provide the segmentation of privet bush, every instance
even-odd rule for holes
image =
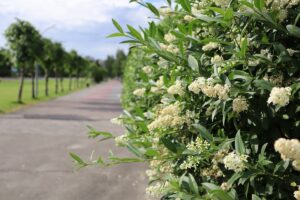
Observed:
[[[118,145],[126,147],[135,154],[136,158],[117,158],[112,156],[108,163],[104,163],[102,159],[96,162],[106,165],[117,164],[123,162],[149,162],[149,169],[147,173],[150,181],[146,193],[162,199],[186,200],[191,199],[217,199],[222,200],[245,199],[259,200],[300,199],[300,141],[300,103],[299,84],[300,64],[300,26],[299,20],[300,0],[179,0],[175,2],[167,1],[168,7],[156,8],[151,3],[135,1],[153,12],[156,19],[149,23],[149,27],[139,31],[130,26],[125,32],[116,21],[114,23],[119,32],[111,35],[127,37],[133,48],[129,57],[125,73],[124,114],[112,121],[120,123],[126,128],[126,134],[115,138]],[[106,138],[114,137],[106,133],[97,132],[94,136],[103,134]]]

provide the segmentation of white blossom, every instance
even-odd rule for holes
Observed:
[[[139,88],[141,89],[137,89],[132,93],[136,96],[141,97],[145,94],[146,90],[145,88]]]
[[[170,43],[176,40],[176,36],[172,35],[174,34],[169,33],[167,34],[165,34],[164,39],[168,42]]]
[[[274,87],[271,92],[268,100],[268,104],[273,103],[274,105],[278,105],[282,107],[286,106],[289,102],[291,94],[291,88],[289,87],[282,88],[276,87]]]
[[[167,91],[168,93],[173,95],[177,94],[181,96],[183,96],[185,94],[185,90],[183,86],[183,82],[178,80],[176,80],[176,83],[170,87],[169,87]]]
[[[209,51],[219,48],[220,45],[218,43],[214,42],[209,42],[209,43],[203,46],[202,49],[204,51]]]
[[[296,200],[300,200],[300,186],[297,191],[294,192],[294,196]]]
[[[194,20],[194,17],[193,17],[189,15],[185,15],[184,18],[185,21],[190,22]]]
[[[159,10],[160,15],[165,16],[163,17],[168,16],[172,13],[172,9],[169,7],[161,7]]]
[[[128,135],[126,134],[119,136],[115,138],[116,145],[119,146],[123,146],[127,144],[129,140]]]
[[[249,106],[249,105],[245,97],[240,96],[236,98],[233,101],[233,111],[237,113],[243,112],[248,110]]]
[[[143,71],[147,74],[148,74],[152,73],[153,69],[151,66],[145,66],[144,68],[143,66]]]
[[[275,150],[281,154],[282,159],[286,160],[290,159],[291,160],[300,160],[300,141],[296,139],[292,139],[290,140],[283,138],[279,138],[274,144],[274,146]]]
[[[213,1],[216,5],[221,7],[224,8],[228,6],[230,2],[230,0],[213,0]]]
[[[179,52],[179,48],[173,44],[165,45],[167,44],[160,43],[160,48],[164,51],[165,51],[176,54],[177,53]]]
[[[230,152],[224,159],[223,161],[226,169],[232,170],[236,172],[241,172],[245,170],[246,168],[245,162],[246,164],[248,156],[246,155],[239,155],[234,152]]]
[[[211,62],[213,65],[220,66],[224,60],[222,56],[216,55],[215,56],[211,58]]]
[[[191,91],[196,94],[200,94],[198,93],[200,92],[202,87],[206,85],[205,84],[206,81],[204,77],[199,77],[188,86],[189,91]]]
[[[295,170],[300,171],[300,160],[294,160],[292,164]]]
[[[230,183],[224,182],[221,184],[221,189],[225,191],[227,191],[231,189],[232,185],[228,184]]]

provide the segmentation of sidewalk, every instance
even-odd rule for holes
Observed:
[[[107,156],[110,149],[118,156],[128,156],[127,150],[114,147],[113,142],[109,141],[102,143],[87,138],[87,124],[99,130],[112,132],[118,135],[123,132],[122,128],[114,125],[109,122],[111,118],[118,116],[122,111],[119,104],[121,88],[121,83],[115,79],[79,92],[31,107],[12,114],[0,116],[0,155],[1,159],[0,172],[0,199],[7,200],[120,200],[145,200],[145,190],[147,181],[144,175],[145,168],[144,164],[129,164],[108,168],[90,167],[74,172],[74,166],[68,154],[70,152],[74,152],[86,159],[90,158],[90,153],[95,149],[95,157],[99,155]]]

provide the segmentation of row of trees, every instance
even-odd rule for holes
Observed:
[[[38,77],[37,66],[40,66],[45,79],[45,95],[49,97],[49,77],[55,77],[55,94],[57,94],[64,91],[65,89],[63,85],[64,77],[69,77],[69,90],[71,90],[74,83],[78,88],[80,78],[84,77],[88,78],[93,77],[95,82],[100,82],[106,77],[115,77],[121,75],[121,69],[126,56],[124,52],[119,50],[116,55],[116,59],[112,56],[108,56],[107,60],[103,62],[94,59],[90,57],[85,57],[81,56],[74,50],[66,51],[60,42],[55,42],[50,39],[43,37],[39,31],[29,22],[17,19],[15,23],[11,24],[5,32],[5,37],[7,41],[8,49],[0,49],[0,76],[7,76],[11,74],[11,67],[12,65],[16,66],[17,71],[20,81],[17,101],[22,103],[22,97],[24,81],[24,77],[31,77],[32,89],[32,99],[37,97],[35,85],[36,75]]]

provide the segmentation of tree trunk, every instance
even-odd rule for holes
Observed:
[[[55,71],[55,93],[57,96],[59,88],[58,79],[58,73],[56,68]]]
[[[61,92],[64,92],[63,79],[64,81],[63,77],[60,77],[60,84]]]
[[[45,73],[45,96],[49,96],[49,79],[48,70],[46,70]]]
[[[76,77],[76,87],[79,88],[79,74],[77,74]]]
[[[69,78],[69,91],[73,90],[72,89],[72,75],[70,73]]]
[[[19,74],[20,73],[19,77],[20,76],[19,84],[18,99],[18,103],[22,103],[22,95],[23,91],[24,79],[24,69],[25,68],[21,67],[20,70]]]
[[[36,98],[35,93],[35,79],[34,70],[32,70],[31,77],[32,91],[32,98],[35,99]]]

